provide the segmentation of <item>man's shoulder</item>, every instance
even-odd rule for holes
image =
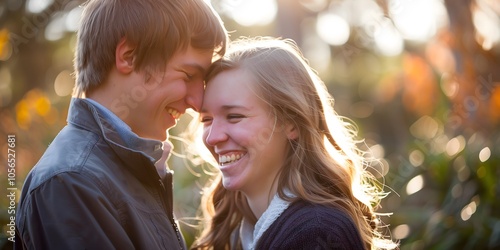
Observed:
[[[93,160],[95,152],[99,151],[98,146],[100,139],[100,137],[94,133],[73,127],[69,125],[63,128],[50,144],[40,159],[30,172],[27,178],[29,181],[30,188],[35,188],[55,176],[65,173],[77,173],[90,172],[87,168],[94,166],[88,163]]]

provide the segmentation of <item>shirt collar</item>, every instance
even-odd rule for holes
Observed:
[[[244,250],[254,250],[259,240],[264,233],[289,206],[290,202],[282,199],[277,193],[273,198],[266,210],[258,220],[255,225],[255,226],[250,223],[244,219],[243,220],[240,228],[241,242]],[[292,193],[285,189],[285,194],[289,197],[296,197]]]
[[[133,150],[142,152],[142,153],[150,158],[154,162],[158,162],[162,158],[163,150],[163,142],[156,140],[143,138],[134,133],[128,125],[115,114],[110,110],[101,104],[94,100],[89,98],[83,99],[86,100],[93,106],[97,109],[102,118],[112,125],[115,130],[120,138],[125,144],[124,146]]]

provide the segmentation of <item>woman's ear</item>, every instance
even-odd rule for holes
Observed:
[[[287,123],[285,126],[285,132],[288,139],[293,140],[297,139],[298,138],[298,134],[299,132],[297,128],[294,124],[290,123]]]
[[[122,38],[116,47],[115,58],[116,67],[119,72],[124,74],[128,74],[134,71],[134,55],[133,53],[135,48],[124,38]]]

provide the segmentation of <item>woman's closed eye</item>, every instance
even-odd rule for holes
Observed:
[[[230,122],[237,122],[246,117],[246,116],[239,114],[229,114],[228,113],[227,118]]]
[[[206,123],[210,123],[213,119],[212,117],[207,116],[203,116],[200,118],[200,122],[206,124]]]

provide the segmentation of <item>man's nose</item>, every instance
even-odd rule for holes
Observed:
[[[187,90],[188,92],[186,98],[186,102],[190,108],[197,112],[200,112],[202,103],[203,102],[204,88],[204,83],[201,79],[199,82],[190,84]]]

